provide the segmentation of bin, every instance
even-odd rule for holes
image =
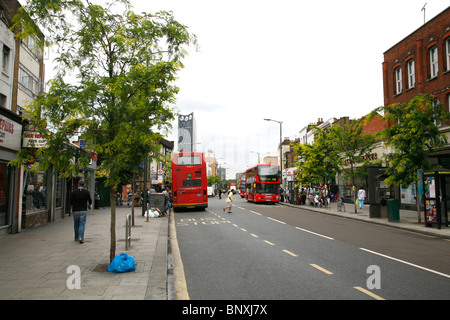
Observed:
[[[164,194],[160,194],[153,193],[149,194],[149,207],[152,208],[157,208],[161,210],[162,211],[164,210],[165,200],[165,196]]]
[[[387,205],[388,221],[391,222],[398,222],[400,221],[399,214],[399,200],[397,199],[388,199],[387,201]]]

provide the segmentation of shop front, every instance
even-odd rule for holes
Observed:
[[[68,180],[60,176],[53,166],[45,171],[39,171],[31,170],[33,162],[23,165],[23,184],[21,190],[22,195],[21,210],[21,221],[20,225],[22,229],[26,229],[35,227],[64,218],[69,211],[69,201],[68,196],[71,192]],[[28,128],[24,135],[22,143],[22,147],[28,149],[28,153],[35,155],[35,148],[39,148],[45,146],[45,141],[42,136]],[[36,157],[34,161],[38,162],[40,158]]]
[[[8,162],[15,160],[17,152],[21,149],[22,121],[20,117],[6,109],[0,107],[0,234],[14,233],[17,232],[17,226],[18,222],[17,215],[19,203],[19,198],[16,192],[19,188],[20,178],[19,169],[8,165]]]

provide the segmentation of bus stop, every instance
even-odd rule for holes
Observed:
[[[435,169],[433,170],[424,170],[422,175],[424,207],[424,213],[425,227],[431,227],[436,226],[440,230],[442,225],[449,226],[448,217],[448,210],[450,207],[450,169]]]

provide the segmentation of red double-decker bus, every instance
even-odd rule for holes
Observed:
[[[246,197],[247,201],[251,202],[280,203],[280,170],[278,165],[259,164],[256,166],[251,168],[246,171]]]
[[[204,154],[200,152],[183,152],[173,154],[172,170],[173,207],[175,211],[182,209],[204,209],[208,207],[207,184],[207,172]]]
[[[240,194],[241,198],[245,198],[246,194],[246,174],[245,172],[241,174],[239,180],[239,184]]]

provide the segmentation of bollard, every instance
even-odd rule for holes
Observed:
[[[131,216],[129,213],[126,218],[125,242],[125,250],[129,250],[128,249],[131,245]]]

